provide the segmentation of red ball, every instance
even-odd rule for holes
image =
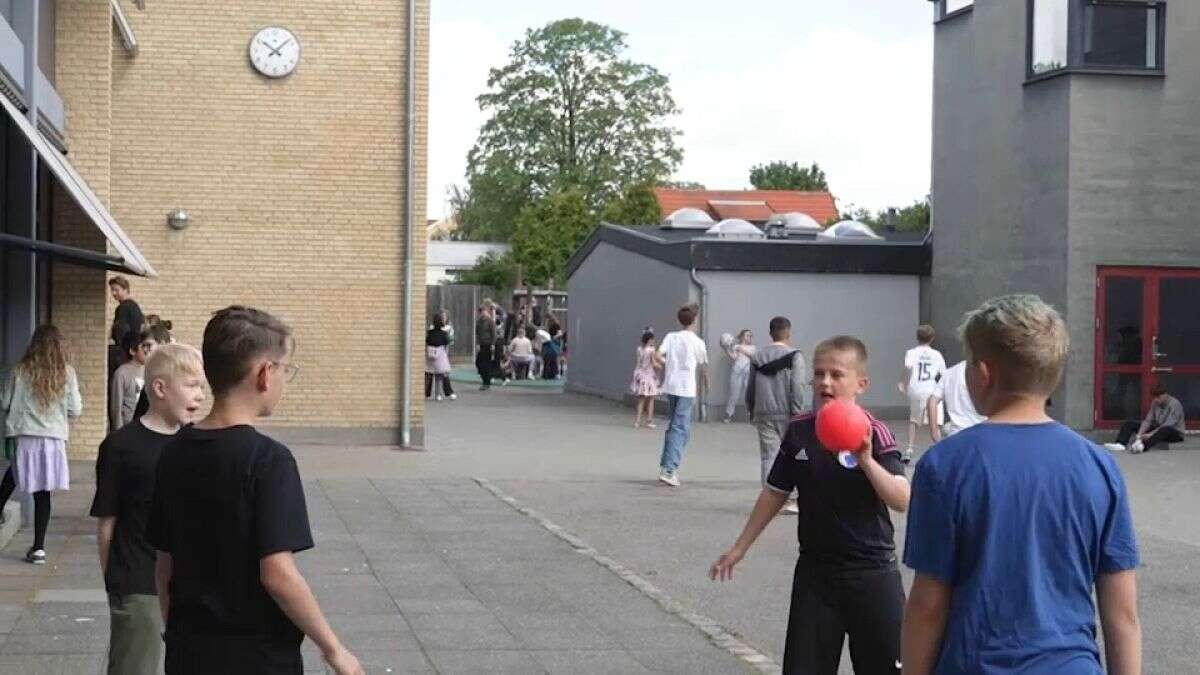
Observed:
[[[816,434],[822,445],[830,452],[855,451],[860,447],[870,431],[870,421],[864,410],[856,404],[850,401],[833,400],[823,405],[816,416]]]

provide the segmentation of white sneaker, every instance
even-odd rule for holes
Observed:
[[[913,447],[909,446],[904,451],[902,455],[901,461],[906,464],[910,463],[914,455],[914,451]]]
[[[452,401],[457,400],[457,395],[455,394],[450,394],[448,397],[448,399]]]
[[[1127,450],[1126,446],[1119,443],[1106,443],[1102,445],[1106,449],[1112,452],[1123,452]]]
[[[1129,451],[1135,454],[1142,453],[1145,449],[1144,442],[1140,438],[1134,440],[1129,447]]]
[[[440,401],[439,402],[443,400],[443,396],[440,394],[438,394],[435,398],[436,401]]]
[[[662,482],[673,487],[679,487],[681,483],[676,473],[675,472],[661,471],[658,478]]]
[[[799,511],[797,503],[794,501],[789,500],[784,506],[780,512],[786,515],[798,515]]]

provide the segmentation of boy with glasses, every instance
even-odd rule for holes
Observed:
[[[119,430],[134,419],[138,401],[144,385],[144,365],[159,345],[149,330],[132,333],[127,335],[124,347],[129,359],[114,371],[109,396],[109,422],[111,431]]]
[[[161,454],[147,538],[157,550],[156,583],[166,628],[166,673],[301,673],[304,668],[300,648],[306,635],[316,643],[328,665],[339,675],[363,673],[358,660],[345,648],[329,626],[307,582],[297,568],[293,554],[313,547],[302,483],[291,450],[253,428],[259,418],[271,415],[298,368],[289,362],[295,346],[290,328],[267,312],[235,305],[217,312],[205,328],[202,348],[204,368],[213,396],[212,412],[197,424],[183,428]]]

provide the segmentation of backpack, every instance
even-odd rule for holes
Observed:
[[[767,377],[773,377],[783,371],[792,369],[795,356],[802,350],[796,349],[759,367],[752,362],[749,381],[746,388],[745,401],[748,412],[753,419],[756,399],[756,378],[760,373]]]

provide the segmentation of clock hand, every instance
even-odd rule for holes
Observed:
[[[275,51],[276,55],[281,55],[280,50],[290,42],[292,41],[292,38],[289,38],[282,43],[278,45]]]

